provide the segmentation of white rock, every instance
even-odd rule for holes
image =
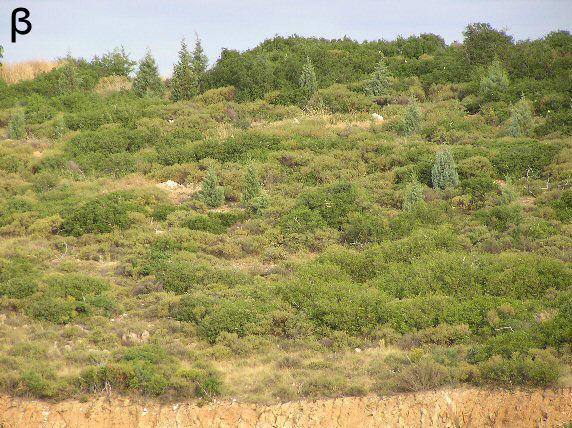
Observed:
[[[384,121],[384,119],[382,115],[376,113],[372,113],[372,117],[376,122],[380,122]]]

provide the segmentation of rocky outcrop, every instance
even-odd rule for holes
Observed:
[[[572,389],[550,390],[490,390],[470,388],[464,388],[380,397],[375,396],[291,402],[267,406],[232,402],[217,402],[201,406],[191,403],[176,403],[164,404],[154,401],[138,401],[117,397],[100,397],[89,402],[69,401],[54,403],[21,398],[0,397],[0,427],[51,427],[91,427],[299,427],[486,427],[558,427],[572,420]]]

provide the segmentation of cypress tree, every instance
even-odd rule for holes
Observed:
[[[308,101],[317,90],[317,80],[315,71],[311,61],[308,56],[302,69],[300,77],[300,88],[301,88],[306,101]]]
[[[150,51],[149,50],[139,63],[139,67],[135,78],[133,82],[133,89],[134,93],[141,97],[146,96],[153,96],[162,97],[165,92],[165,88],[158,71],[157,65]]]
[[[387,66],[384,59],[382,57],[376,67],[366,88],[366,92],[371,96],[375,97],[379,97],[388,94],[390,85],[390,81],[391,75]]]
[[[423,185],[418,181],[416,176],[412,175],[410,182],[406,186],[404,191],[404,195],[402,207],[403,210],[409,212],[413,211],[417,207],[424,203],[423,190]]]
[[[510,82],[508,76],[508,74],[498,59],[494,59],[487,70],[487,74],[481,78],[479,92],[482,100],[486,102],[493,101],[497,101],[503,99],[509,88]]]
[[[80,90],[81,80],[79,76],[77,67],[76,62],[71,56],[68,52],[65,65],[61,68],[60,75],[58,79],[58,87],[61,94],[67,94]]]
[[[214,169],[210,168],[202,184],[202,189],[199,196],[202,201],[210,208],[216,208],[220,206],[224,203],[224,188],[218,185],[218,178]]]
[[[412,100],[407,108],[405,116],[402,125],[402,130],[403,134],[408,135],[413,134],[419,130],[421,115],[418,104],[415,100]]]
[[[194,50],[193,50],[191,63],[197,82],[197,89],[200,93],[204,91],[204,77],[207,69],[208,63],[208,59],[203,50],[200,38],[199,38],[197,34]]]
[[[23,109],[19,108],[12,113],[9,124],[9,135],[10,139],[22,139],[26,137],[25,120],[25,114]]]
[[[250,165],[247,170],[244,178],[242,199],[241,201],[243,206],[246,207],[249,205],[250,201],[259,196],[261,191],[261,187],[257,176],[253,168]]]
[[[257,213],[268,207],[269,203],[267,195],[263,192],[258,178],[253,168],[249,166],[245,175],[244,180],[243,187],[242,204],[244,208],[251,212]]]
[[[456,187],[459,183],[459,179],[454,160],[450,151],[447,147],[444,147],[437,153],[435,163],[431,171],[432,179],[432,183],[434,188],[444,189],[450,187]]]
[[[170,83],[172,99],[175,101],[191,99],[197,92],[198,83],[197,78],[192,61],[192,57],[188,50],[185,40],[181,40],[181,48],[179,52],[179,62],[174,66],[173,73]]]
[[[533,126],[533,114],[530,102],[524,98],[524,94],[519,101],[514,106],[511,111],[511,115],[508,122],[507,135],[514,137],[529,136]]]

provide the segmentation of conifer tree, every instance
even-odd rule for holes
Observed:
[[[390,85],[390,81],[391,75],[384,59],[381,58],[376,67],[366,88],[366,92],[373,97],[379,97],[388,94]]]
[[[269,203],[267,195],[263,192],[258,178],[254,169],[250,166],[249,166],[245,175],[243,186],[242,204],[244,208],[253,213],[257,213],[268,207]]]
[[[200,38],[197,35],[194,49],[192,55],[192,65],[195,73],[199,76],[205,73],[207,68],[208,63],[208,59],[203,50]]]
[[[412,175],[410,182],[406,186],[404,190],[404,195],[402,209],[405,211],[410,212],[412,211],[417,207],[424,203],[423,190],[423,185],[418,181],[416,176]]]
[[[9,124],[9,139],[21,139],[25,138],[26,134],[25,123],[25,114],[23,109],[19,108],[12,113]]]
[[[300,77],[300,86],[304,95],[306,101],[308,101],[317,90],[317,80],[315,71],[311,61],[308,56],[302,69]]]
[[[61,73],[58,79],[58,87],[61,94],[67,94],[80,90],[81,80],[79,76],[76,61],[72,58],[70,53],[67,54],[65,65],[61,68],[60,73]]]
[[[208,59],[203,50],[200,38],[199,38],[197,34],[194,50],[193,50],[191,63],[197,82],[197,89],[200,93],[204,91],[204,77],[207,69],[208,63]]]
[[[444,189],[450,187],[456,187],[459,183],[459,179],[454,160],[450,151],[447,147],[444,147],[437,153],[435,163],[431,171],[433,188]]]
[[[149,50],[139,63],[139,67],[135,78],[133,82],[133,89],[134,93],[141,97],[146,96],[153,96],[162,97],[165,92],[165,88],[158,71],[157,65],[150,51]]]
[[[403,120],[402,127],[403,134],[408,135],[414,134],[419,130],[421,115],[418,104],[415,100],[412,100],[407,108],[405,115]]]
[[[181,40],[181,47],[179,53],[179,62],[174,66],[173,73],[170,83],[172,99],[175,101],[191,99],[197,92],[197,87],[198,85],[197,78],[192,61],[192,57],[188,50],[185,40]]]
[[[483,101],[488,102],[501,100],[506,94],[509,88],[510,82],[508,76],[508,74],[498,59],[494,59],[487,70],[487,74],[481,78],[479,92]]]
[[[511,111],[511,115],[509,119],[507,131],[508,135],[515,137],[528,136],[533,126],[533,114],[531,104],[523,95],[519,101],[514,106]]]
[[[216,208],[220,206],[224,203],[225,196],[224,195],[224,188],[218,185],[218,178],[215,170],[211,168],[208,172],[202,184],[202,189],[199,196],[202,201],[210,208]]]
[[[244,179],[243,185],[242,204],[245,207],[247,207],[251,200],[259,196],[261,191],[261,187],[256,173],[250,165],[247,169]]]

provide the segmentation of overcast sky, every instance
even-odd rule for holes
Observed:
[[[192,41],[197,31],[211,63],[215,61],[223,47],[242,50],[253,47],[263,40],[276,35],[298,35],[339,38],[345,35],[358,40],[392,39],[399,35],[406,36],[428,32],[443,36],[447,42],[462,39],[463,28],[471,22],[490,22],[494,27],[505,29],[517,39],[536,38],[558,29],[570,30],[572,19],[572,0],[446,0],[442,1],[422,0],[280,0],[32,0],[0,0],[0,45],[4,46],[4,60],[9,62],[41,58],[50,59],[65,56],[69,50],[73,56],[90,58],[122,44],[134,59],[139,59],[149,47],[158,61],[163,75],[168,75],[177,56],[180,38],[184,37]],[[10,29],[11,11],[17,7],[27,7],[30,11],[33,28],[30,34],[18,37],[17,44],[10,43]]]

